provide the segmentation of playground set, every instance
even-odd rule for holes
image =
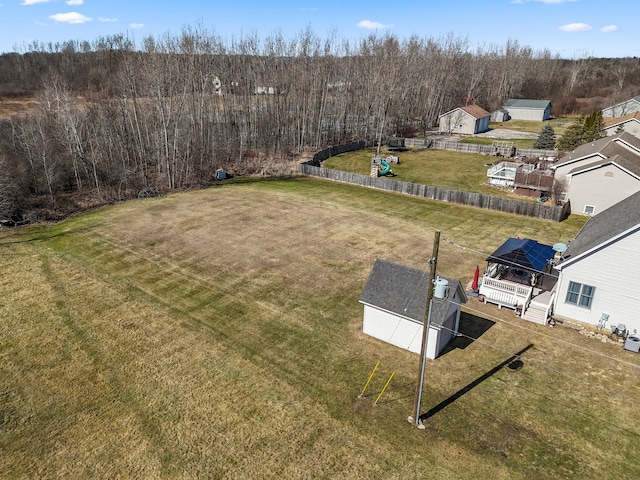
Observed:
[[[378,154],[372,157],[371,170],[370,176],[374,177],[387,176],[394,176],[396,175],[391,168],[391,164],[399,164],[400,162],[397,156],[390,155],[385,158],[381,158]]]

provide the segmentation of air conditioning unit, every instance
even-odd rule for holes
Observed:
[[[624,344],[624,349],[630,351],[637,353],[639,353],[640,351],[640,338],[635,336],[628,336]]]

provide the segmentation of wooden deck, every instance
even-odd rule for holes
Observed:
[[[546,325],[548,319],[551,314],[551,309],[553,301],[555,295],[555,291],[546,290],[521,283],[522,279],[522,275],[515,271],[515,276],[511,274],[504,275],[500,280],[489,276],[483,276],[479,290],[479,294],[483,296],[485,303],[491,303],[496,305],[500,308],[505,307],[520,310],[523,319],[539,324]],[[553,286],[552,282],[547,281],[547,285]],[[510,280],[510,278],[514,278],[519,281]]]

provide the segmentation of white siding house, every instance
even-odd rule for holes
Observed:
[[[591,325],[610,328],[614,325],[624,324],[630,333],[640,332],[640,297],[639,293],[640,251],[640,191],[590,219],[570,243],[556,266],[560,273],[557,285],[554,311],[556,316],[568,318]]]
[[[624,132],[613,137],[606,137],[581,146],[577,148],[560,159],[557,164],[551,167],[554,172],[555,179],[566,183],[564,194],[571,202],[572,211],[576,213],[582,213],[590,215],[596,215],[631,195],[640,190],[640,139],[628,133]]]
[[[508,99],[503,104],[502,109],[507,111],[510,118],[513,119],[522,120],[543,121],[549,119],[551,115],[552,103],[548,100],[516,99]]]
[[[379,259],[375,263],[361,295],[360,300],[364,307],[363,320],[363,333],[406,350],[419,354],[421,349],[423,328],[426,309],[427,290],[429,277],[428,273],[398,264]],[[467,298],[458,280],[440,277],[438,285],[443,288],[436,288],[444,293],[444,298],[433,298],[426,355],[430,359],[435,359],[457,334],[460,320],[460,304],[466,302]]]
[[[635,112],[621,117],[609,118],[603,118],[604,130],[607,136],[615,136],[623,131],[640,138],[640,112]]]
[[[602,110],[602,114],[604,118],[611,117],[620,117],[628,115],[632,113],[640,111],[640,95],[639,95],[630,99],[612,106],[606,108]]]
[[[470,106],[460,107],[440,115],[438,118],[439,128],[439,132],[451,134],[466,134],[471,135],[484,132],[489,130],[489,125],[491,114],[477,105],[468,105]]]

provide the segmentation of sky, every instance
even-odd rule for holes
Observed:
[[[450,34],[467,40],[471,51],[477,47],[502,46],[509,40],[514,40],[537,51],[547,50],[564,58],[609,57],[640,57],[640,0],[429,0],[396,2],[387,0],[154,0],[0,0],[0,53],[27,51],[31,42],[54,43],[69,40],[93,41],[104,36],[123,34],[138,42],[148,36],[158,37],[167,33],[178,35],[184,26],[201,26],[227,40],[255,34],[262,39],[276,32],[291,40],[309,27],[319,38],[335,35],[338,39],[356,40],[371,34],[381,35],[391,34],[400,39],[413,36],[438,39]]]

